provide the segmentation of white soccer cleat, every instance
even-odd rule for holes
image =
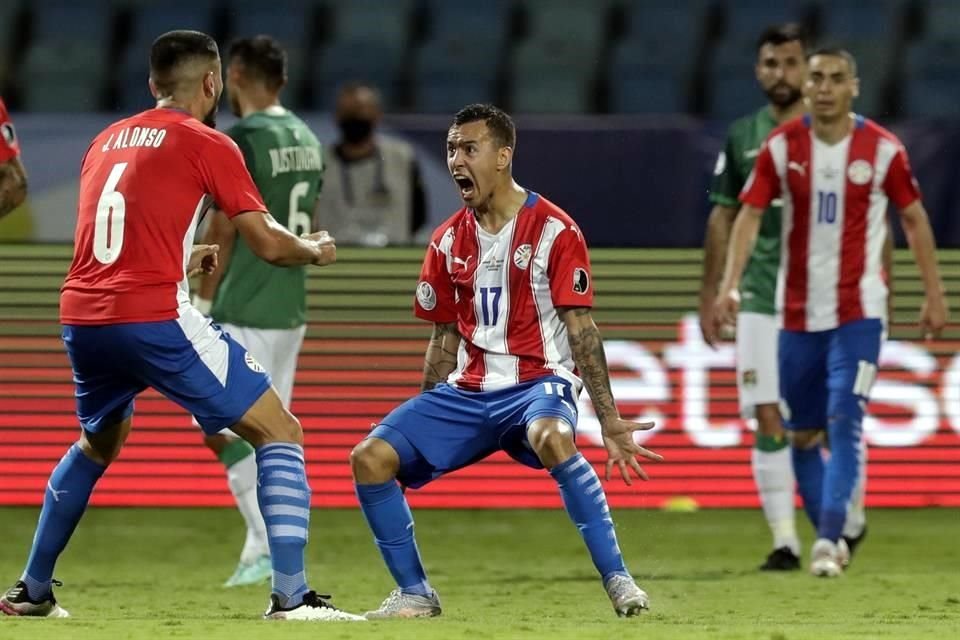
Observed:
[[[0,615],[57,618],[67,618],[71,615],[58,604],[51,591],[46,598],[38,601],[31,600],[24,582],[18,580],[0,599]],[[53,584],[60,586],[60,582],[53,580]]]
[[[605,585],[606,590],[615,611],[619,617],[634,617],[649,609],[649,597],[635,582],[631,577],[618,574],[609,579]]]
[[[838,544],[830,540],[821,538],[816,541],[812,549],[810,571],[812,575],[819,577],[838,577],[842,575],[844,566],[849,563],[849,553],[846,543],[841,540]]]
[[[284,608],[280,606],[277,594],[271,594],[269,607],[264,614],[264,619],[273,620],[308,621],[333,622],[352,622],[365,621],[364,617],[346,612],[339,609],[328,602],[330,595],[319,595],[314,591],[310,591],[305,594],[302,602],[296,606],[289,608]]]
[[[368,620],[377,619],[430,617],[439,616],[442,610],[439,598],[435,591],[429,596],[405,593],[398,587],[390,593],[377,610],[368,612],[364,615]]]

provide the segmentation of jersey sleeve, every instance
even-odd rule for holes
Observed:
[[[712,183],[709,195],[710,203],[730,207],[739,207],[738,197],[743,185],[743,179],[739,172],[735,161],[736,156],[733,144],[733,137],[729,132],[723,149],[719,152],[714,169]]]
[[[447,267],[447,255],[442,248],[444,244],[442,237],[435,236],[427,249],[423,263],[416,291],[414,310],[416,317],[435,323],[452,323],[458,320],[456,308],[455,291],[454,285]]]
[[[4,104],[0,99],[0,163],[4,163],[20,155],[20,149],[15,129]]]
[[[217,138],[210,144],[201,157],[201,169],[207,192],[212,195],[218,207],[230,218],[246,211],[268,211],[246,166],[239,148],[230,138],[224,136]]]
[[[892,159],[883,183],[884,191],[896,207],[901,210],[921,198],[921,194],[918,183],[913,175],[905,149],[901,145]]]
[[[554,307],[592,307],[594,295],[590,262],[586,243],[580,230],[575,224],[571,224],[559,233],[550,253],[547,270]]]
[[[754,168],[740,194],[739,200],[743,203],[757,208],[765,210],[780,193],[780,181],[775,168],[773,158],[768,144],[764,143],[757,157]]]

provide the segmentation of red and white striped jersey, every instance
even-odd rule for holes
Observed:
[[[872,121],[857,115],[852,133],[840,142],[830,146],[814,136],[808,115],[775,128],[766,141],[739,199],[744,203],[764,210],[777,196],[783,199],[781,260],[777,290],[777,310],[783,328],[796,331],[823,331],[864,318],[885,318],[888,292],[882,266],[882,251],[887,232],[886,215],[889,198],[900,210],[920,199],[919,188],[913,176],[904,147],[895,136]]]
[[[497,390],[549,375],[557,375],[569,380],[579,392],[581,384],[570,350],[566,328],[556,309],[564,307],[592,307],[593,292],[587,247],[579,228],[563,210],[532,191],[517,216],[495,235],[480,228],[471,209],[463,208],[435,230],[425,257],[416,294],[415,315],[435,323],[457,323],[461,338],[457,369],[448,377],[448,383],[473,391]]]

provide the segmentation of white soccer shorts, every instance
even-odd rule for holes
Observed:
[[[776,316],[752,312],[740,312],[737,317],[736,340],[736,355],[737,383],[740,412],[745,419],[755,418],[755,406],[780,403],[777,349],[779,332]]]
[[[289,409],[291,404],[294,380],[299,353],[305,336],[306,326],[289,329],[264,329],[245,327],[224,323],[221,328],[247,349],[250,353],[268,372],[284,406]]]

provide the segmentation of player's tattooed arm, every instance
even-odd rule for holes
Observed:
[[[457,367],[457,356],[461,339],[456,323],[434,323],[433,330],[426,352],[421,391],[427,391],[444,381]]]
[[[8,214],[25,201],[27,194],[27,181],[24,167],[18,158],[13,158],[0,165],[0,218]]]
[[[608,453],[605,478],[610,479],[613,468],[618,468],[621,476],[626,484],[632,484],[630,469],[638,478],[649,479],[637,460],[637,456],[657,461],[662,460],[662,456],[637,445],[633,437],[635,431],[654,428],[653,422],[635,422],[621,418],[614,400],[610,383],[609,372],[601,336],[588,308],[565,308],[557,310],[566,327],[573,358],[589,393],[601,426],[604,445]]]
[[[594,406],[594,410],[601,425],[620,418],[610,386],[609,372],[601,335],[593,319],[589,308],[568,308],[559,311],[567,329],[569,342],[575,363],[585,384]]]

